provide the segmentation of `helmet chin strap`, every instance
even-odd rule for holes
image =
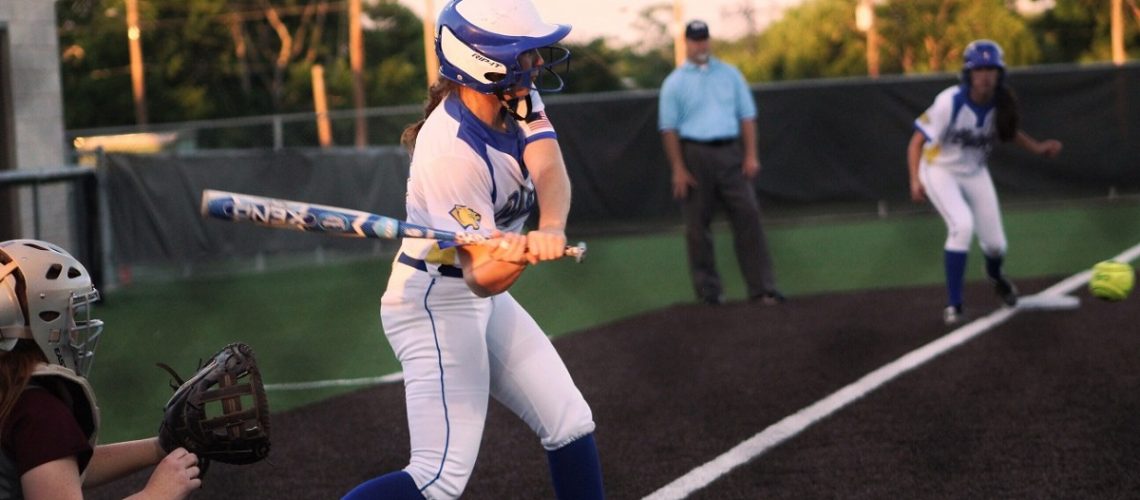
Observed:
[[[495,92],[502,106],[507,112],[510,115],[517,120],[525,120],[530,113],[532,108],[532,99],[529,93],[520,98],[506,95],[504,91],[500,89]]]

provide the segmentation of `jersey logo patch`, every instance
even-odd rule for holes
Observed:
[[[929,124],[930,122],[929,116],[925,113],[923,113],[918,119],[918,121],[924,124]]]
[[[927,163],[932,163],[937,156],[941,153],[941,149],[939,145],[935,144],[927,147],[924,152],[924,158]]]
[[[464,228],[470,230],[477,230],[480,228],[479,224],[482,218],[480,214],[474,210],[464,205],[456,205],[450,210],[449,214]]]

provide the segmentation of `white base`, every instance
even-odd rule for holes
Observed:
[[[1017,304],[1017,309],[1030,310],[1064,310],[1075,309],[1080,306],[1080,298],[1067,295],[1044,295],[1038,294],[1034,295],[1020,297]]]

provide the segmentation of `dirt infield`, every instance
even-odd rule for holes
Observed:
[[[1029,311],[901,376],[697,491],[691,498],[1138,498],[1140,489],[1140,297],[1116,305],[1097,301],[1081,291],[1082,307],[1068,311]],[[782,306],[767,308],[741,303],[718,306],[678,305],[558,339],[555,343],[595,413],[598,440],[609,498],[642,498],[777,422],[949,331],[941,325],[941,287],[796,297]],[[214,464],[195,499],[335,499],[363,480],[404,466],[409,449],[401,384],[373,387],[273,416],[274,447],[269,461],[245,467]],[[543,450],[521,422],[495,403],[491,408],[479,460],[464,499],[552,499]],[[88,499],[121,498],[146,483],[142,472],[124,481],[88,492]],[[998,303],[984,283],[973,283],[965,291],[977,314],[989,313]],[[1035,292],[1058,280],[1020,282],[1023,292]]]

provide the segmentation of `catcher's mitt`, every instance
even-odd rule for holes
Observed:
[[[233,464],[249,464],[265,458],[268,454],[270,445],[268,403],[257,364],[252,349],[244,343],[231,343],[216,354],[188,380],[183,382],[170,367],[160,363],[175,379],[178,386],[165,407],[158,435],[160,444],[165,451],[169,452],[181,446],[194,453],[202,460],[213,460]]]

